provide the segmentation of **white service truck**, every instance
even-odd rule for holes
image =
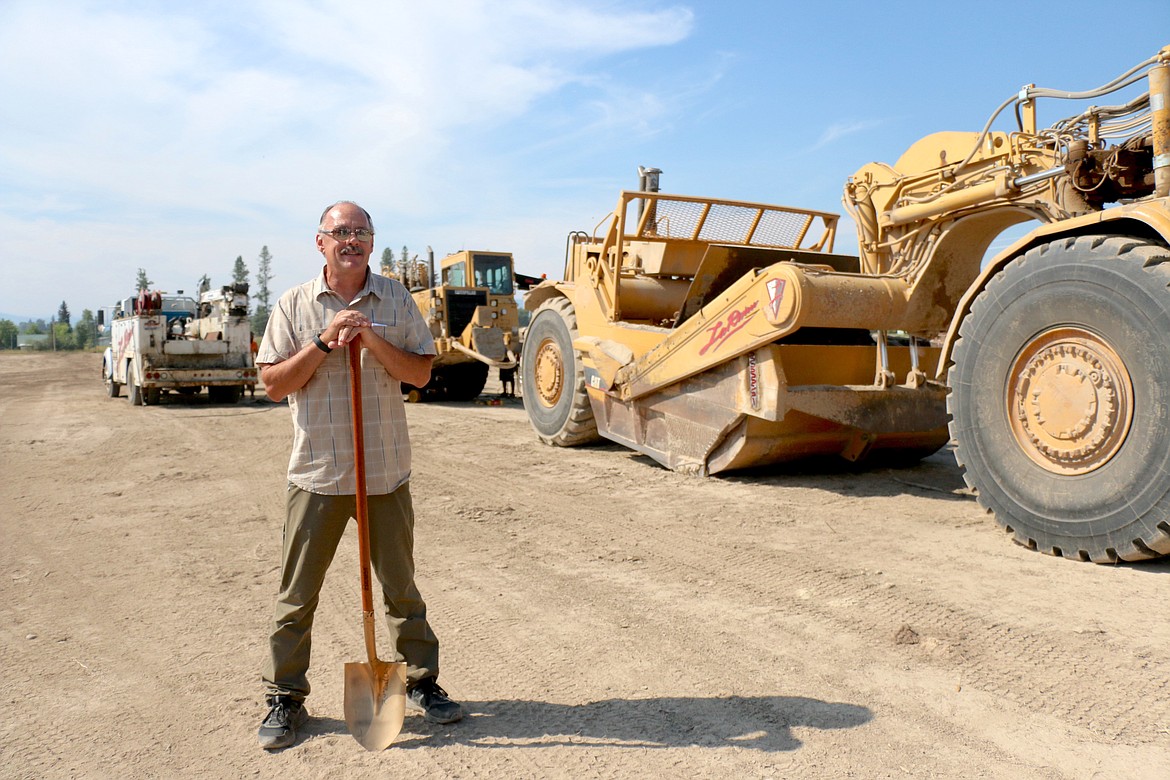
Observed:
[[[248,287],[245,282],[202,292],[198,303],[191,297],[146,291],[98,311],[98,328],[110,330],[110,344],[103,356],[102,375],[110,398],[118,397],[121,386],[126,385],[131,404],[138,405],[158,403],[163,392],[172,390],[184,395],[195,395],[206,386],[211,402],[236,404],[245,389],[253,391],[258,377],[253,358],[253,342],[248,311]]]

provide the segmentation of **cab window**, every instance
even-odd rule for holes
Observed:
[[[477,254],[473,256],[475,279],[475,286],[489,288],[491,293],[497,295],[513,295],[513,279],[511,259],[507,256]]]
[[[443,270],[444,284],[455,287],[467,287],[466,262],[459,262],[447,267]]]

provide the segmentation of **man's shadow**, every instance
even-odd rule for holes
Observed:
[[[460,744],[488,748],[538,748],[551,746],[673,748],[696,745],[707,747],[741,746],[769,752],[794,751],[803,743],[792,734],[792,728],[840,729],[861,726],[872,719],[872,712],[863,706],[790,696],[726,697],[705,698],[694,697],[631,699],[609,699],[577,705],[518,700],[463,702],[465,717],[461,722],[445,726],[431,724],[408,711],[402,732],[391,747],[412,748]],[[344,719],[314,717],[300,730],[302,738],[348,732]]]

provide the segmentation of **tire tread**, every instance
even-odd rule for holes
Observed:
[[[555,434],[549,435],[536,430],[538,438],[547,445],[565,447],[580,446],[596,442],[600,439],[592,409],[585,386],[583,369],[580,356],[574,349],[574,375],[572,379],[572,401],[565,420],[561,427]],[[544,310],[555,312],[563,321],[568,332],[570,345],[578,336],[577,317],[572,302],[567,298],[558,296],[550,299],[540,306],[534,315],[533,320]],[[531,361],[525,360],[522,364],[522,370],[535,370],[536,367],[526,368]]]
[[[1034,247],[1010,262],[1004,269],[1015,269],[1012,274],[1001,272],[992,277],[973,302],[970,311],[961,324],[952,352],[949,379],[951,390],[947,397],[947,409],[951,416],[951,432],[956,461],[963,471],[963,479],[974,494],[977,501],[1016,542],[1028,548],[1074,560],[1110,563],[1148,559],[1170,554],[1170,523],[1164,520],[1147,525],[1142,536],[1121,541],[1114,536],[1097,547],[1087,543],[1070,544],[1066,537],[1062,545],[1026,528],[1027,518],[1012,517],[1013,511],[1025,511],[1019,508],[997,505],[998,501],[980,488],[978,483],[985,479],[995,480],[993,474],[977,476],[965,454],[967,431],[974,429],[975,422],[962,420],[961,400],[956,394],[956,388],[963,392],[962,382],[966,381],[960,368],[970,357],[969,353],[979,348],[978,337],[979,319],[989,317],[1000,306],[999,299],[1011,279],[1033,271],[1031,266],[1059,260],[1062,254],[1076,253],[1087,257],[1086,265],[1130,263],[1152,276],[1165,288],[1170,288],[1170,248],[1130,236],[1104,234],[1088,236],[1068,236]]]

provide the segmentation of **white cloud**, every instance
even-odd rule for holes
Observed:
[[[647,135],[668,119],[684,92],[666,97],[640,85],[639,74],[610,75],[605,57],[676,44],[691,33],[694,15],[683,7],[527,0],[453,0],[444,3],[269,0],[253,4],[206,3],[190,8],[153,3],[15,2],[0,7],[0,90],[7,108],[0,129],[0,263],[10,282],[0,290],[0,311],[20,311],[28,292],[44,286],[44,274],[13,259],[50,252],[76,290],[42,292],[55,307],[63,295],[78,312],[123,294],[140,266],[163,284],[242,254],[249,263],[262,242],[275,246],[329,200],[346,196],[377,207],[381,225],[415,221],[441,238],[456,218],[464,220],[459,233],[499,218],[527,186],[524,153],[537,147],[583,149],[582,138],[603,146],[609,134]],[[314,259],[292,240],[283,255]],[[521,122],[539,105],[543,118]],[[581,99],[557,102],[566,90]]]
[[[847,123],[839,123],[833,124],[826,128],[818,139],[807,151],[814,151],[827,147],[844,138],[873,129],[882,125],[883,120],[863,120]]]

